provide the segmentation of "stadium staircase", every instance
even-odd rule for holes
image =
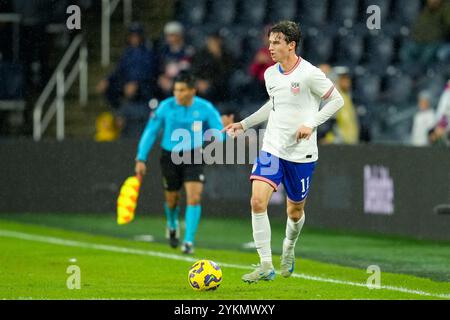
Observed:
[[[95,133],[95,124],[97,116],[101,113],[107,111],[111,111],[103,96],[97,94],[95,90],[98,82],[114,68],[124,48],[128,28],[124,26],[121,5],[119,5],[111,18],[111,64],[107,67],[102,67],[100,62],[101,58],[101,35],[100,12],[95,13],[89,12],[87,16],[82,18],[82,28],[86,28],[86,33],[88,45],[88,103],[86,107],[80,107],[78,97],[78,79],[74,84],[72,88],[67,94],[65,102],[66,106],[65,111],[65,139],[94,139]],[[174,14],[174,6],[168,4],[174,1],[169,1],[163,6],[156,0],[133,0],[133,21],[139,21],[144,25],[147,37],[147,39],[155,39],[159,37],[163,28],[165,22],[171,19]],[[44,137],[54,139],[56,135],[56,120],[53,119],[47,131],[45,132]]]

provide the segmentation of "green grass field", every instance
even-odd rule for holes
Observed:
[[[297,247],[296,271],[293,277],[285,279],[278,275],[274,281],[249,285],[240,280],[241,275],[251,269],[251,265],[257,262],[257,255],[254,249],[242,247],[244,243],[252,242],[250,219],[204,219],[200,224],[198,245],[194,256],[186,256],[168,246],[164,237],[164,222],[162,217],[139,216],[128,226],[116,226],[114,215],[63,214],[0,214],[0,299],[181,299],[185,300],[224,299],[236,300],[255,299],[450,299],[450,243],[422,241],[357,234],[349,234],[304,228]],[[214,260],[222,267],[224,280],[220,288],[212,292],[195,292],[189,286],[187,279],[188,268],[197,260],[204,258]],[[272,241],[275,267],[278,267],[284,226],[283,221],[273,219]],[[69,290],[65,284],[69,275],[66,271],[70,265],[77,265],[81,271],[81,290]],[[381,270],[381,289],[369,289],[366,284],[370,274],[366,272],[369,265],[378,265]],[[134,239],[141,235],[153,235],[154,242],[142,242]]]

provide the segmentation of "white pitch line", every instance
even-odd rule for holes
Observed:
[[[58,245],[99,250],[122,253],[150,256],[188,262],[195,262],[199,259],[174,254],[164,253],[148,250],[115,246],[70,240],[60,238],[44,236],[0,229],[0,237],[6,237]],[[320,277],[303,274],[297,274],[295,273],[291,275],[296,278],[301,278],[306,280],[338,284],[361,287],[367,287],[368,284]],[[375,290],[386,290],[439,298],[450,299],[450,294],[441,294],[431,293],[419,290],[414,290],[401,287],[389,286],[380,286],[379,289],[372,289]],[[217,262],[220,265],[224,267],[240,269],[250,269],[252,267],[241,265]]]

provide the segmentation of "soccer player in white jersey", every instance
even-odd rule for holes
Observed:
[[[294,270],[295,254],[294,256],[295,245],[305,220],[304,207],[318,155],[317,140],[317,127],[326,121],[344,105],[343,99],[333,84],[322,71],[295,53],[301,38],[300,29],[296,23],[291,21],[282,21],[273,26],[269,31],[269,51],[276,64],[267,69],[264,76],[267,90],[270,100],[257,111],[242,121],[228,125],[223,130],[233,137],[241,131],[268,120],[261,151],[254,165],[250,179],[252,183],[252,192],[251,203],[253,236],[256,248],[260,258],[260,263],[256,270],[243,276],[242,280],[246,282],[256,282],[260,280],[274,280],[275,273],[272,261],[271,242],[271,229],[267,212],[268,204],[273,192],[277,190],[278,184],[283,183],[287,194],[287,223],[281,259],[281,275],[288,278]],[[319,110],[320,101],[325,100],[325,105]]]

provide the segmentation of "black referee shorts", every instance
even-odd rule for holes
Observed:
[[[185,182],[205,182],[204,171],[204,166],[203,162],[200,164],[174,164],[171,157],[172,153],[166,150],[162,150],[161,155],[160,162],[163,179],[163,186],[166,191],[179,191],[182,187]],[[200,148],[190,151],[192,152],[191,157],[193,163],[193,161],[195,152],[201,152]]]

